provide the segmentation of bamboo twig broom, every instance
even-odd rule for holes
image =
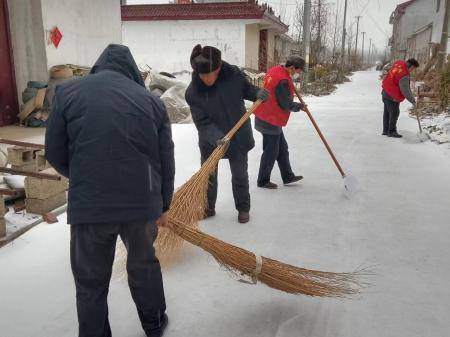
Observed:
[[[361,277],[371,275],[369,270],[361,269],[351,273],[338,273],[310,270],[289,265],[275,260],[260,256],[241,248],[234,246],[204,233],[194,228],[185,226],[182,222],[173,218],[168,219],[175,233],[185,240],[201,248],[212,255],[220,265],[226,267],[229,271],[250,277],[253,282],[243,281],[246,283],[251,283],[256,284],[258,280],[272,288],[293,294],[299,294],[316,297],[326,297],[347,298],[359,294],[363,285],[359,280]]]
[[[214,172],[218,162],[225,153],[225,149],[222,145],[217,147],[212,154],[197,173],[176,191],[169,212],[169,224],[172,229],[161,229],[155,245],[159,253],[167,251],[171,251],[181,246],[183,239],[201,248],[212,255],[217,260],[219,264],[231,271],[251,278],[253,282],[246,282],[255,284],[258,280],[272,288],[280,290],[288,293],[319,297],[348,297],[359,293],[361,288],[360,277],[368,274],[363,269],[350,273],[338,273],[310,270],[289,265],[275,260],[260,256],[241,248],[232,245],[204,233],[198,230],[198,221],[203,218],[207,199],[207,192],[209,177]],[[230,140],[251,115],[261,102],[257,101],[226,136]]]

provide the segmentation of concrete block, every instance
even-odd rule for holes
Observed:
[[[2,238],[6,236],[6,224],[5,219],[0,217],[0,238]]]
[[[32,172],[38,172],[38,167],[37,169],[36,162],[34,161],[28,164],[18,166],[16,165],[12,165],[11,168],[16,170],[20,170]]]
[[[27,198],[34,199],[39,199],[43,200],[65,191],[68,190],[69,182],[67,178],[63,178],[59,181],[55,181],[46,179],[42,179],[31,177],[25,177],[25,193]],[[53,174],[57,174],[57,172],[52,168],[43,171],[40,173]]]
[[[59,207],[64,205],[67,201],[66,192],[62,192],[43,200],[42,199],[38,199],[26,198],[26,206],[27,212],[31,213],[40,214],[44,214],[49,212]]]
[[[12,165],[13,166],[22,166],[27,165],[34,162],[34,150],[29,148],[14,146],[15,147],[10,147],[7,149],[8,155],[8,163]]]
[[[40,150],[35,153],[35,160],[38,171],[46,170],[46,169],[50,168],[50,164],[47,161],[45,157],[45,150]]]
[[[3,218],[6,213],[7,207],[6,209],[4,198],[3,196],[0,196],[0,219]]]

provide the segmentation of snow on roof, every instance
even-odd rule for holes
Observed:
[[[158,4],[136,5],[126,5],[122,6],[122,21],[151,21],[174,20],[212,20],[235,19],[265,19],[278,26],[283,30],[287,31],[288,25],[284,24],[274,13],[271,7],[265,4],[261,5],[251,0],[247,2],[208,3],[174,4]]]

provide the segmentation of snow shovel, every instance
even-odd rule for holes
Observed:
[[[349,197],[356,191],[357,187],[357,181],[355,177],[349,176],[345,173],[324,136],[308,108],[306,107],[305,110],[314,127],[331,157],[343,179],[345,190],[346,196]],[[295,92],[300,102],[306,106],[306,103],[304,101],[297,90],[295,88]]]
[[[419,130],[418,139],[419,137],[420,142],[425,142],[427,139],[428,141],[428,136],[425,134],[423,132],[420,119],[419,111],[416,104],[416,106],[414,108],[416,117],[417,119]]]

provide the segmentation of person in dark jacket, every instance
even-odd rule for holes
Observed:
[[[283,132],[282,128],[287,124],[291,111],[297,112],[305,108],[301,103],[294,102],[295,89],[293,81],[291,77],[297,77],[304,69],[305,65],[305,61],[301,58],[297,56],[291,56],[284,65],[279,65],[269,69],[264,79],[264,87],[270,92],[270,97],[268,101],[259,106],[255,112],[255,129],[262,133],[263,137],[263,153],[261,158],[257,184],[258,187],[271,189],[276,189],[278,185],[270,181],[271,173],[276,160],[278,164],[283,182],[285,185],[300,181],[304,177],[295,175],[291,167],[289,158],[288,145]]]
[[[418,61],[414,59],[410,59],[405,62],[402,60],[396,61],[382,82],[382,99],[384,104],[383,127],[382,135],[395,138],[400,138],[403,136],[397,133],[397,121],[399,117],[400,111],[399,107],[400,103],[406,99],[415,106],[416,102],[414,96],[411,91],[410,84],[410,73],[414,70],[419,67]]]
[[[225,156],[229,161],[232,175],[232,186],[235,206],[238,211],[238,221],[243,224],[249,221],[250,200],[248,176],[248,153],[254,146],[254,142],[250,120],[246,122],[231,140],[223,138],[226,134],[246,112],[244,100],[256,101],[258,99],[265,100],[269,97],[266,91],[250,84],[238,67],[229,64],[221,60],[221,52],[216,48],[208,46],[202,47],[198,45],[193,49],[190,61],[193,69],[192,80],[186,92],[186,100],[190,107],[192,116],[198,132],[202,164],[214,150],[218,143],[224,143],[229,146]],[[208,191],[208,206],[205,217],[215,216],[215,205],[217,197],[217,169],[215,174],[211,176]]]
[[[127,267],[129,287],[143,328],[147,336],[161,336],[168,321],[160,265],[154,253],[153,243],[157,235],[157,226],[168,226],[166,212],[170,205],[174,187],[174,146],[172,140],[170,123],[163,103],[146,90],[140,73],[128,48],[120,45],[109,45],[103,52],[87,76],[57,86],[46,134],[46,156],[51,165],[60,173],[69,178],[68,222],[71,226],[71,264],[75,282],[79,325],[79,337],[110,337],[111,333],[108,317],[107,297],[114,257],[117,237],[120,236],[127,250]]]

